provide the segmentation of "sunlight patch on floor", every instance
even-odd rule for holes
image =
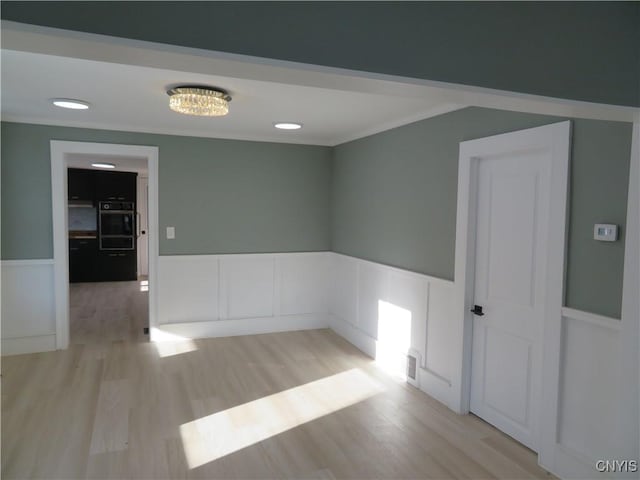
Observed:
[[[311,421],[362,401],[384,391],[384,387],[360,369],[353,369],[337,374],[246,403],[184,424],[180,426],[180,433],[189,468],[193,469]]]
[[[193,339],[184,337],[155,328],[153,332],[153,342],[157,350],[159,356],[163,358],[190,352],[198,350],[198,348]]]

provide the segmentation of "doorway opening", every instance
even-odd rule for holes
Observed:
[[[155,289],[154,284],[157,250],[157,147],[153,147],[75,142],[51,141],[52,195],[54,234],[54,263],[56,318],[56,348],[65,349],[71,344],[100,344],[115,342],[137,343],[149,340],[149,332],[154,324]]]

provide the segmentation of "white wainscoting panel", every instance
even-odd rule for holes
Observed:
[[[330,278],[333,285],[330,302],[331,328],[368,355],[377,359],[380,353],[395,349],[398,361],[402,361],[409,349],[417,351],[422,360],[418,381],[419,388],[448,405],[454,401],[451,397],[450,346],[453,342],[452,331],[448,326],[454,313],[453,306],[453,282],[339,254],[332,253]]]
[[[353,326],[357,326],[358,322],[358,260],[353,258],[331,253],[330,256],[330,285],[331,283],[329,305],[331,313],[342,321],[347,323]]]
[[[232,319],[270,317],[274,316],[274,309],[276,290],[276,277],[275,273],[276,263],[275,257],[270,255],[234,255],[221,258],[221,293],[227,313],[222,317]]]
[[[638,460],[632,446],[637,444],[637,439],[625,438],[625,425],[630,421],[637,423],[638,412],[624,411],[626,386],[629,380],[622,376],[620,320],[613,319],[565,308],[563,312],[561,367],[558,410],[557,441],[554,472],[564,478],[638,478],[638,472],[622,472],[602,474],[595,469],[597,460]]]
[[[169,334],[168,339],[175,335],[190,338],[242,335],[315,328],[327,328],[328,322],[327,290],[328,253],[323,252],[303,253],[251,254],[175,256],[161,256],[159,260],[158,279],[158,314],[160,319],[156,338],[163,338],[163,333]]]
[[[1,306],[2,314],[2,355],[8,355],[51,350],[55,350],[55,335],[56,334],[54,292],[53,261],[48,259],[42,260],[7,260],[1,262],[2,298]]]
[[[280,315],[293,315],[322,312],[326,313],[328,309],[327,289],[328,285],[328,265],[326,253],[311,253],[311,254],[292,256],[282,256],[278,258],[280,300],[279,311]]]
[[[425,321],[427,317],[427,307],[429,283],[426,277],[412,272],[402,271],[398,269],[389,269],[387,280],[387,284],[383,298],[391,307],[400,309],[400,313],[404,310],[410,312],[410,326],[409,331],[410,337],[409,348],[418,351],[424,357],[424,350],[427,325]]]
[[[387,285],[387,271],[384,267],[368,262],[361,262],[358,266],[358,284],[357,282],[358,315],[357,324],[360,330],[373,339],[378,340],[378,334],[379,322],[378,324],[380,301],[384,298]]]
[[[451,345],[455,345],[454,331],[451,327],[453,320],[455,294],[452,286],[442,283],[432,282],[429,286],[428,321],[426,327],[426,356],[425,367],[430,373],[434,374],[446,382],[450,384],[453,373],[451,369],[453,362],[451,358],[452,352]]]
[[[203,255],[201,256],[159,256],[158,277],[158,318],[160,324],[219,320],[219,260],[216,256]]]

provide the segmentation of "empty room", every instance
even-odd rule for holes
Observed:
[[[640,450],[640,2],[179,2],[1,1],[1,476],[8,479],[492,479],[638,479]]]

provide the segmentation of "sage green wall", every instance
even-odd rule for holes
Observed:
[[[334,150],[334,163],[332,205],[332,250],[342,253],[447,279],[453,279],[454,267],[458,148],[461,141],[562,121],[563,118],[476,108],[467,108],[388,131],[338,146]],[[584,120],[573,120],[570,205],[568,234],[566,304],[573,308],[620,318],[624,255],[624,232],[632,125],[627,123]],[[593,223],[606,223],[621,225],[621,239],[614,243],[593,241]]]
[[[2,259],[52,258],[52,234],[49,140],[63,140],[159,146],[159,223],[161,233],[169,225],[176,227],[176,240],[167,240],[160,235],[160,251],[161,255],[186,254],[314,251],[328,250],[330,246],[329,219],[329,198],[331,167],[330,148],[307,146],[108,131],[11,123],[2,122],[1,195]]]
[[[160,254],[188,254],[331,250],[443,278],[453,279],[455,232],[458,146],[460,141],[556,122],[563,118],[476,108],[466,108],[335,147],[332,162],[329,148],[82,129],[9,123],[2,123],[1,195],[2,259],[52,258],[49,144],[50,139],[149,145],[159,146],[160,228],[176,226],[176,240],[170,241],[161,237]],[[629,123],[585,120],[573,120],[573,129],[566,304],[573,308],[615,317],[620,315],[631,127]],[[614,243],[595,242],[592,238],[593,223],[611,222],[621,226],[621,239]]]
[[[0,13],[5,20],[197,48],[364,71],[595,102],[640,106],[640,5],[636,2],[412,2],[405,1],[345,2],[198,2],[146,1],[142,2],[50,1],[4,1]],[[212,29],[213,16],[220,18]]]

